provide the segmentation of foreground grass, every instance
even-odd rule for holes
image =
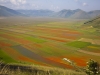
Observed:
[[[28,66],[24,65],[12,64],[4,64],[2,61],[0,64],[0,75],[87,75],[85,73],[81,72],[77,72],[73,70],[64,69],[58,68],[46,67],[42,66],[30,65],[26,65]]]

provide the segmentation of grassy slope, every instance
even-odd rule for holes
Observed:
[[[89,35],[92,34],[92,35],[96,35],[100,36],[99,33],[100,35],[100,16],[97,17],[92,19],[85,22],[84,23],[81,27],[82,31],[84,29],[84,31],[82,32],[84,32]],[[92,38],[92,37],[91,36],[91,38]]]
[[[95,18],[84,23],[84,26],[91,26],[95,28],[100,28],[100,17],[99,16]]]

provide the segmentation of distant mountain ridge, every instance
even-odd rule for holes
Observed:
[[[100,16],[100,10],[96,10],[88,12],[89,15],[93,18],[97,16]]]
[[[58,17],[63,17],[67,18],[74,14],[74,11],[65,9],[63,10],[62,10],[58,12],[57,12],[55,16]]]
[[[27,16],[51,16],[54,12],[55,11],[47,10],[15,10]]]
[[[87,19],[91,18],[89,14],[86,12],[82,10],[77,10],[74,14],[69,17],[75,19],[77,18],[78,19]]]
[[[81,10],[82,9],[70,10],[64,9],[58,12],[56,12],[49,10],[15,10],[8,8],[4,6],[0,6],[0,17],[3,16],[1,17],[15,16],[24,16],[39,17],[56,17],[63,18],[78,19],[88,19],[96,17],[100,15],[100,10],[96,10],[88,12]]]
[[[100,10],[96,10],[88,12],[84,11],[80,9],[72,10],[62,9],[64,10],[58,11],[60,12],[56,12],[49,10],[16,10],[19,12],[27,16],[33,16],[37,17],[39,16],[46,17],[44,16],[51,17],[55,17],[64,18],[77,19],[88,19],[96,17],[100,15]]]
[[[80,9],[72,10],[65,10],[67,9],[59,11],[56,15],[57,17],[61,17],[75,19],[88,19],[99,16],[100,14],[100,10],[96,10],[88,12],[84,11]]]
[[[12,9],[10,9],[4,6],[0,6],[0,16],[2,17],[15,16],[21,16],[22,14],[21,13],[16,11]]]

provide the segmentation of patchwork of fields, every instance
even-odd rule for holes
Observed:
[[[100,53],[100,45],[95,43],[90,42],[92,41],[87,41],[84,39],[82,40],[81,38],[88,38],[82,36],[86,34],[84,34],[78,30],[74,29],[71,29],[68,24],[68,28],[67,26],[68,22],[64,23],[64,24],[61,22],[52,22],[44,23],[44,26],[40,21],[38,25],[33,24],[29,25],[12,25],[4,26],[0,25],[0,59],[4,60],[5,62],[26,63],[33,63],[37,65],[53,66],[57,67],[68,68],[72,68],[72,66],[67,62],[61,59],[66,58],[67,58],[71,60],[77,64],[78,66],[82,66],[83,68],[86,64],[86,60],[87,61],[90,59],[94,59],[100,62],[100,56],[98,56],[90,54],[83,53],[77,50],[80,50],[87,51],[95,53]],[[58,23],[58,28],[57,26]],[[100,39],[98,39],[99,40],[100,42]],[[51,23],[51,27],[50,25]],[[60,26],[61,24],[61,28]],[[97,40],[96,38],[95,40]],[[54,27],[55,26],[57,27]]]

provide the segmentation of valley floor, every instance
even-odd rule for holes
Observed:
[[[86,62],[90,59],[93,59],[99,62],[100,64],[100,42],[97,41],[100,41],[100,35],[99,35],[95,32],[92,31],[92,32],[87,29],[88,30],[84,30],[84,28],[81,28],[81,25],[87,20],[75,20],[59,18],[32,18],[26,17],[28,18],[19,17],[21,18],[15,17],[8,17],[10,18],[5,18],[0,20],[0,59],[1,59],[7,63],[19,63],[32,64],[46,66],[53,67],[57,67],[70,69],[74,69],[73,66],[70,65],[69,62],[63,60],[63,58],[67,58],[68,59],[80,67],[84,67],[83,68],[86,66]],[[83,38],[85,39],[82,39]],[[93,43],[94,42],[96,43]]]

